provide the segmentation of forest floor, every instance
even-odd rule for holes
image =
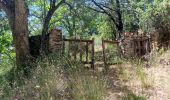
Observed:
[[[48,56],[49,58],[45,57],[44,59],[40,60],[30,79],[24,79],[24,77],[19,77],[17,81],[26,83],[26,85],[15,84],[17,88],[13,88],[9,87],[9,83],[2,77],[0,80],[0,100],[21,100],[25,99],[30,100],[40,100],[40,98],[53,98],[53,100],[103,100],[103,96],[105,97],[104,100],[170,100],[170,92],[169,94],[170,88],[170,51],[165,51],[157,53],[152,53],[150,57],[147,62],[144,62],[139,59],[128,60],[126,59],[120,59],[115,53],[115,48],[108,47],[107,54],[106,54],[108,63],[118,63],[116,64],[112,64],[108,65],[109,69],[107,73],[103,73],[104,68],[102,49],[100,42],[98,45],[95,45],[95,71],[93,70],[84,68],[84,65],[77,63],[74,64],[74,61],[69,60],[70,58],[66,61],[61,60],[55,55]],[[11,68],[12,64],[7,64],[0,67],[0,76],[5,75]],[[5,68],[8,66],[10,68]],[[113,52],[108,51],[112,50]]]
[[[108,93],[105,100],[153,100],[170,100],[170,92],[169,94],[170,88],[170,62],[170,51],[168,51],[161,54],[155,54],[153,58],[152,56],[149,61],[141,64],[137,64],[138,61],[132,61],[134,62],[129,61],[125,61],[121,64],[113,65],[109,65],[109,70],[107,76],[109,80],[110,84],[110,88],[108,89]],[[104,67],[102,60],[102,56],[98,56],[97,58],[99,58],[97,62],[95,63],[97,71],[101,71]],[[96,46],[95,49],[95,51],[102,55],[102,49],[100,46]]]

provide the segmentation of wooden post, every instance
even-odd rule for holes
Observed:
[[[147,37],[144,41],[144,45],[143,43],[144,47],[144,55],[148,53],[148,41]]]
[[[65,36],[63,36],[62,43],[63,41],[62,46],[62,53],[64,56],[65,50],[65,43],[64,38],[65,40]]]
[[[91,55],[92,59],[91,57],[92,61],[92,64],[91,65],[92,69],[96,69],[94,67],[94,51],[95,53],[94,48],[94,44],[95,46],[94,41],[94,37],[92,40],[92,57]]]
[[[104,66],[107,73],[108,70],[106,61],[105,50],[105,43],[103,39],[102,40],[102,46],[103,54],[103,58]]]
[[[121,55],[119,51],[119,42],[115,41],[118,42],[116,44],[117,48],[116,46],[117,51],[116,49],[117,53],[116,51],[117,55],[117,56],[121,57]]]
[[[134,39],[134,52],[135,58],[137,55],[138,44],[136,39]]]
[[[68,42],[68,57],[70,57],[70,52],[71,46],[71,42]]]
[[[74,59],[77,60],[77,50],[74,49]],[[76,42],[74,42],[75,47],[73,47],[78,49],[78,46]]]
[[[88,62],[88,42],[86,42],[86,62]]]
[[[140,39],[141,38],[137,39],[137,45],[138,43],[137,47],[138,49],[137,56],[139,57],[141,52]]]
[[[79,43],[80,49],[79,48],[80,52],[79,50],[80,56],[80,62],[82,62],[82,60],[83,50],[82,52],[83,48],[82,50],[83,46],[82,42]]]
[[[151,38],[148,38],[148,51],[151,52],[151,47],[152,49],[151,45],[152,43],[151,42]]]

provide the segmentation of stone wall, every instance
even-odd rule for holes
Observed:
[[[62,31],[58,29],[54,29],[50,31],[52,32],[49,33],[49,47],[48,47],[50,52],[56,53],[55,52],[63,50],[62,49],[63,44],[62,37]]]
[[[151,47],[150,42],[150,38],[146,36],[142,35],[137,35],[139,36],[132,34],[134,33],[126,33],[128,32],[124,33],[124,38],[122,42],[123,42],[123,46],[124,56],[127,57],[132,57],[136,56],[141,57],[149,53],[151,48],[149,47]]]
[[[123,39],[124,52],[125,57],[126,56],[131,56],[129,57],[134,56],[134,46],[133,37],[129,36],[125,36],[124,41]]]
[[[62,38],[62,31],[58,29],[54,29],[49,32],[51,33],[46,34],[45,37],[45,42],[44,46],[45,44],[45,50],[46,48],[45,53],[48,54],[49,52],[56,53],[54,52],[59,51],[61,50],[63,45]],[[38,57],[40,54],[41,38],[41,35],[35,35],[37,36],[33,36],[29,37],[29,38],[30,54],[34,57]]]

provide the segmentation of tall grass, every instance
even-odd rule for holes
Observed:
[[[135,69],[134,69],[136,74],[138,78],[141,82],[142,88],[146,88],[146,89],[150,87],[151,87],[152,83],[151,82],[148,78],[144,70],[145,65],[144,67],[144,61],[141,59],[134,59],[131,61],[132,65]]]
[[[27,78],[21,75],[14,79],[13,84],[11,87],[10,84],[8,80],[3,76],[1,76],[0,97],[1,100],[11,100],[15,99],[20,100],[103,100],[106,92],[106,81],[102,75],[98,75],[93,71],[85,69],[84,66],[77,62],[69,60],[68,58],[62,57],[55,54],[51,55],[47,56],[49,57],[44,57],[38,60],[36,68],[35,68],[29,72],[31,72],[31,77]]]
[[[89,72],[85,70],[81,70],[77,71],[74,70],[74,74],[69,74],[70,76],[68,80],[69,80],[68,85],[69,83],[69,89],[71,92],[71,94],[73,98],[73,100],[103,100],[105,95],[107,86],[106,84],[107,80],[103,77],[100,75],[94,74],[93,72]]]

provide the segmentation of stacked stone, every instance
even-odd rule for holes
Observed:
[[[144,35],[141,30],[139,33],[138,31],[139,35],[134,35],[133,33],[127,32],[124,33],[123,46],[123,53],[125,57],[132,57],[136,56],[141,57],[144,55],[148,54],[150,51],[150,44],[149,37],[144,36]]]
[[[134,54],[134,47],[133,36],[125,36],[123,43],[124,45],[124,53],[125,57],[132,57]]]
[[[155,33],[151,33],[151,49],[154,51],[158,50],[158,33],[154,32]]]
[[[53,29],[49,34],[49,51],[53,53],[57,52],[62,50],[63,44],[63,43],[62,39],[63,41],[62,36],[62,31],[58,29]]]

